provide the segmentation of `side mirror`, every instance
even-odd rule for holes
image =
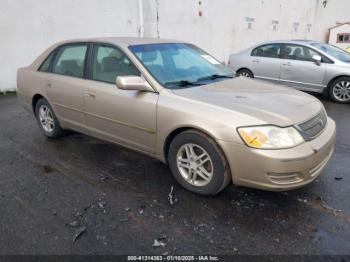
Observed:
[[[124,90],[130,90],[147,91],[154,92],[153,88],[149,85],[149,83],[142,78],[138,76],[118,76],[116,79],[116,84],[117,88]]]
[[[321,62],[322,59],[320,55],[314,55],[313,54],[312,59],[318,66],[319,64],[320,66]]]

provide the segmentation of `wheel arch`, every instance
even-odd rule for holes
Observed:
[[[164,150],[164,158],[167,165],[168,163],[168,154],[170,146],[170,145],[173,140],[177,135],[186,131],[192,130],[201,134],[212,140],[212,141],[219,151],[218,153],[220,157],[225,163],[225,170],[227,170],[227,176],[225,176],[224,181],[219,191],[217,192],[219,192],[228,185],[229,182],[233,180],[232,175],[231,167],[224,150],[223,149],[211,133],[207,131],[202,129],[202,128],[190,126],[182,126],[184,127],[179,127],[175,129],[166,137],[163,150]]]
[[[350,79],[350,75],[344,74],[340,74],[342,75],[338,75],[334,77],[328,82],[327,86],[327,90],[329,90],[329,89],[334,82],[335,81],[340,78],[343,77],[349,77]]]
[[[42,98],[46,99],[44,96],[38,93],[34,95],[33,94],[32,100],[32,104],[31,102],[33,114],[35,115],[35,108],[38,101]]]
[[[236,70],[236,74],[238,74],[239,71],[243,70],[247,70],[251,72],[254,77],[254,74],[252,70],[247,67],[240,67],[240,68]]]
[[[337,95],[335,95],[333,90],[332,89],[333,86],[335,86],[336,82],[340,79],[346,80],[348,82],[350,78],[350,75],[348,74],[341,74],[331,79],[328,84],[326,88],[324,88],[323,94],[327,96],[332,100],[335,102],[340,103],[349,103],[350,101],[350,100],[346,99],[344,100],[340,98],[337,97]]]
[[[200,133],[206,136],[215,142],[216,145],[220,150],[223,155],[226,159],[227,163],[228,163],[226,156],[224,152],[224,151],[216,140],[213,134],[199,127],[195,126],[186,125],[186,126],[177,127],[169,133],[165,139],[165,141],[163,147],[163,151],[164,159],[167,164],[168,160],[168,154],[170,146],[170,145],[173,140],[177,135],[186,131],[192,130]]]

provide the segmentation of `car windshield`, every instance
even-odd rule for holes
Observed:
[[[339,48],[334,46],[322,43],[314,43],[310,45],[312,45],[322,51],[335,58],[344,62],[350,62],[350,54]]]
[[[182,43],[163,43],[159,44],[153,44],[135,45],[128,47],[131,51],[141,62],[150,73],[155,77],[157,81],[165,87],[171,89],[188,87],[200,85],[233,77],[233,71],[205,52],[194,45]]]

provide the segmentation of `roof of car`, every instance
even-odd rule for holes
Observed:
[[[128,46],[133,45],[147,44],[166,43],[177,43],[182,41],[167,39],[151,38],[131,37],[99,37],[97,38],[88,38],[74,39],[63,41],[63,43],[85,42],[98,42],[115,44]]]
[[[305,40],[301,39],[299,40],[275,40],[267,41],[263,43],[262,43],[258,45],[264,44],[281,43],[285,43],[298,44],[302,44],[306,45],[314,43],[321,43],[320,41],[312,40]]]

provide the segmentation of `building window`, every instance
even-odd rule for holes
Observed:
[[[342,34],[338,34],[337,37],[337,43],[350,43],[350,33],[340,33]]]
[[[293,25],[293,32],[298,32],[298,28],[300,24],[298,22],[294,22]]]
[[[245,20],[247,24],[247,29],[252,29],[252,26],[255,20],[254,18],[250,17],[246,17]]]
[[[307,24],[307,30],[310,34],[312,28],[312,24]]]
[[[272,20],[272,29],[273,31],[277,31],[278,30],[278,26],[279,22],[278,20]]]

